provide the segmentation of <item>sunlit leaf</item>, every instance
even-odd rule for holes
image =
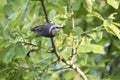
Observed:
[[[111,23],[108,22],[110,21],[105,20],[103,25],[104,25],[105,28],[107,32],[108,32],[116,36],[120,39],[120,29],[115,25]]]
[[[114,22],[111,23],[115,25],[118,27],[120,27],[120,23]]]
[[[113,13],[109,15],[108,18],[112,19],[112,20],[116,18],[113,16],[117,15],[117,13]]]
[[[104,52],[104,47],[99,45],[93,44],[86,44],[84,45],[79,45],[78,50],[78,52],[86,53],[90,52],[103,54]]]
[[[103,34],[103,32],[98,30],[98,32],[96,29],[96,31],[90,34],[87,34],[92,37],[94,41],[95,40],[96,42],[100,42],[98,41],[102,40]]]
[[[92,12],[92,7],[93,5],[92,0],[83,0],[84,7],[86,8],[88,12]]]
[[[113,8],[118,9],[119,5],[119,2],[116,0],[107,0],[107,3],[113,7]]]
[[[100,19],[100,20],[104,20],[104,19],[99,13],[95,12],[91,12],[90,14],[89,12],[87,16],[94,16]]]
[[[72,22],[71,13],[71,9],[70,0],[1,0],[0,3],[0,80],[57,80],[83,80],[81,76],[77,73],[79,67],[85,75],[86,75],[88,79],[93,80],[101,79],[106,80],[115,80],[119,79],[119,66],[120,40],[117,38],[120,38],[120,21],[119,8],[120,0],[71,0],[74,13],[74,28],[72,28],[73,23]],[[54,38],[56,49],[60,57],[60,60],[55,53],[50,38],[43,37],[35,34],[36,33],[31,32],[30,27],[38,26],[46,23],[44,11],[42,6],[41,1],[44,1],[45,6],[48,17],[52,24],[63,25],[63,27],[58,36],[57,34]],[[26,56],[29,50],[30,51],[29,56]],[[70,65],[66,64],[66,62],[71,63]],[[77,53],[74,55],[71,53]],[[76,69],[72,69],[73,66]],[[116,65],[114,68],[114,64]]]
[[[81,45],[90,44],[90,41],[93,40],[89,38],[85,36],[86,37],[82,37],[80,45],[81,43]]]
[[[98,53],[103,54],[104,52],[104,47],[100,45],[90,45],[92,48],[92,52],[94,53]]]
[[[81,52],[86,53],[91,52],[91,47],[87,45],[80,45],[78,49],[78,52]]]

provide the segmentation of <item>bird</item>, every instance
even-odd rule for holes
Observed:
[[[55,37],[56,33],[58,33],[62,27],[58,26],[59,25],[54,25],[50,23],[46,22],[48,23],[42,24],[44,25],[37,26],[33,28],[31,28],[31,32],[32,31],[44,37]]]

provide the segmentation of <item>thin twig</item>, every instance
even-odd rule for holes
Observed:
[[[75,56],[77,53],[77,47],[75,43],[75,38],[73,38],[72,43],[72,49],[71,56],[69,58],[70,62],[73,63],[75,62]]]
[[[46,10],[44,3],[44,0],[40,0],[43,8],[46,21],[47,22],[49,23],[49,21]]]
[[[70,67],[71,68],[80,74],[80,76],[84,79],[82,80],[87,80],[87,78],[83,72],[77,65],[73,64],[72,64],[68,61],[67,61],[62,57],[59,55],[54,42],[53,37],[51,37],[52,46],[54,50],[54,52],[56,56],[58,59],[59,60],[60,60]]]
[[[76,50],[77,48],[75,44],[75,41],[73,37],[72,46],[72,53],[70,57],[71,57],[71,59],[70,63],[72,62],[72,64],[71,64],[67,64],[73,69],[80,74],[81,77],[85,80],[87,80],[87,78],[83,72],[78,66],[73,63],[74,62],[75,54],[78,52]],[[72,0],[70,0],[71,14],[72,22],[72,26],[73,30],[75,26],[74,13],[74,12],[72,4]]]
[[[82,78],[83,80],[87,80],[87,78],[83,71],[75,64],[73,63],[72,65],[71,62],[67,61],[63,58],[61,58],[61,61],[65,63],[67,65],[72,69],[76,71],[78,74],[79,72],[79,74]]]
[[[38,49],[32,49],[27,52],[27,56],[29,57],[31,52],[38,51],[40,50]]]
[[[19,41],[17,42],[19,43],[23,43],[25,45],[37,46],[37,45],[30,43],[23,41],[25,42]]]
[[[72,27],[74,30],[75,24],[74,17],[74,13],[72,5],[72,0],[70,0],[71,13],[72,23]]]
[[[75,39],[74,41],[75,38],[73,36],[72,45],[72,52],[70,58],[72,64],[74,62],[75,54],[77,54],[76,51],[77,53],[76,49],[77,49],[75,45]],[[74,30],[75,26],[74,13],[74,12],[72,4],[72,0],[68,0],[70,1],[71,13],[72,23],[72,27]]]
[[[93,28],[92,30],[86,31],[81,34],[82,35],[86,35],[92,32],[97,32],[97,28]],[[106,29],[101,27],[99,31],[105,30]],[[102,26],[102,25],[101,24],[101,26]],[[98,26],[98,28],[99,28],[99,27]]]
[[[84,73],[77,65],[74,64],[71,66],[72,68],[73,69],[77,72],[79,73],[83,80],[88,80],[85,74]]]
[[[49,38],[51,39],[52,46],[54,50],[53,50],[59,61],[61,59],[60,55],[59,55],[56,47],[54,41],[53,37]]]
[[[59,61],[60,59],[60,57],[58,53],[54,42],[53,37],[50,37],[52,45],[52,46],[54,50],[53,50],[58,59]],[[40,0],[42,5],[45,16],[46,22],[49,22],[48,15],[47,17],[46,9],[44,4],[44,0]]]
[[[64,67],[63,65],[63,67],[56,69],[51,69],[51,71],[57,71],[70,68],[68,65],[68,67]]]
[[[54,52],[56,56],[58,59],[59,60],[66,64],[67,65],[74,70],[79,73],[83,80],[87,80],[87,78],[79,67],[74,64],[72,64],[68,61],[66,61],[63,57],[59,55],[55,44],[54,41],[53,37],[50,37],[53,49],[54,49]],[[46,22],[49,22],[46,11],[43,0],[41,0],[42,6],[45,14]]]

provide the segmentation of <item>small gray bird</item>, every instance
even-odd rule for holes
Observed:
[[[58,26],[48,23],[46,23],[46,24],[34,27],[35,28],[31,28],[31,32],[32,31],[42,36],[47,37],[54,37],[57,32],[59,32],[62,27]]]

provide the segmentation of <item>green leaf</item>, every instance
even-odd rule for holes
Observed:
[[[94,44],[90,45],[92,48],[91,52],[92,51],[94,53],[98,53],[103,54],[104,52],[104,47],[100,45],[97,45]]]
[[[4,13],[9,16],[9,15],[13,13],[13,9],[11,4],[6,4],[8,5],[5,5],[3,9],[4,9]]]
[[[7,1],[8,0],[4,0],[0,2],[0,12],[4,11],[3,10],[3,7],[6,5]]]
[[[48,16],[51,21],[53,20],[55,15],[56,15],[56,11],[53,9],[50,11]]]
[[[8,24],[11,28],[10,29],[16,28],[15,27],[20,25],[22,22],[22,17],[25,17],[21,15],[23,14],[23,9],[19,9],[19,10],[12,13],[8,18],[11,19],[8,23]]]
[[[81,44],[82,45],[89,44],[90,44],[90,43],[92,39],[91,39],[86,36],[84,37],[82,37],[80,45]]]
[[[15,54],[14,52],[15,48],[14,44],[10,46],[10,48],[6,54],[3,60],[4,63],[8,63],[11,62]]]
[[[86,44],[84,45],[79,45],[78,50],[78,52],[86,53],[90,52],[103,54],[104,52],[104,47],[100,45],[92,44]]]
[[[107,3],[113,7],[113,8],[118,9],[119,5],[119,2],[116,0],[107,0]]]
[[[91,47],[87,45],[80,45],[78,48],[78,52],[86,53],[91,52]]]
[[[96,31],[90,34],[87,34],[93,38],[93,40],[95,40],[97,42],[99,42],[101,39],[102,41],[103,33],[102,31]]]
[[[77,59],[79,65],[80,63],[80,66],[84,66],[82,65],[86,66],[87,64],[87,63],[89,56],[88,55],[90,54],[78,54]]]
[[[0,13],[0,20],[4,20],[4,15],[5,17],[4,13]]]
[[[83,0],[84,7],[86,8],[88,12],[92,12],[92,7],[93,5],[92,0]]]
[[[48,2],[52,2],[53,4],[57,4],[59,0],[48,0]]]
[[[24,58],[26,56],[27,52],[26,48],[20,43],[17,43],[15,46],[15,58]]]
[[[42,37],[37,37],[36,36],[35,41],[38,47],[39,46],[41,49]]]
[[[92,13],[88,13],[87,16],[94,16],[100,19],[100,20],[104,20],[104,19],[99,13],[95,12],[90,12]]]
[[[78,10],[80,7],[82,0],[74,0],[72,4],[74,10]]]
[[[112,20],[116,18],[114,16],[118,14],[119,13],[113,12],[115,13],[110,14],[108,18]]]
[[[12,13],[8,18],[9,19],[14,19],[14,18],[17,14],[17,12],[16,11]]]
[[[76,75],[75,72],[66,72],[66,74],[64,74],[63,79],[66,80],[72,80],[74,78],[72,77]],[[69,76],[69,77],[68,78],[68,76]],[[77,79],[76,78],[76,80],[77,80]],[[79,79],[78,78],[78,80],[79,80]],[[80,78],[80,80],[81,80],[81,79]]]
[[[107,20],[106,21],[105,19],[103,24],[107,32],[108,32],[116,36],[120,39],[120,29],[115,25],[111,23]]]
[[[24,20],[27,15],[27,10],[28,0],[27,1],[27,2],[22,5],[23,13],[21,19],[22,17],[22,22],[24,22]]]
[[[32,72],[24,72],[24,80],[34,80],[37,76],[38,78],[38,73],[34,71],[30,71]]]
[[[13,74],[15,75],[10,76],[10,79],[17,80],[23,80],[22,73],[24,72],[21,70],[15,70],[17,71]]]
[[[8,0],[8,3],[13,4],[16,6],[20,6],[20,2],[19,2],[16,0]],[[22,1],[23,0],[21,0],[21,1]]]
[[[37,53],[38,54],[34,53],[33,53],[31,54],[30,55],[30,61],[32,61],[34,63],[40,63],[40,61],[43,62],[40,60],[41,58],[43,56]],[[42,51],[41,50],[41,52],[42,52]]]
[[[120,27],[120,23],[114,22],[111,23],[115,25],[118,27]]]
[[[66,59],[68,59],[71,52],[71,48],[69,47],[64,47],[64,49],[59,53]]]
[[[58,5],[53,5],[55,6],[51,5],[48,7],[46,8],[51,11],[51,10],[55,10],[57,12],[61,14],[64,14],[65,12],[63,5],[62,7],[59,7],[63,4],[56,4]],[[61,1],[63,0],[59,0]],[[48,13],[48,15],[49,15],[49,14]]]
[[[9,28],[8,25],[6,25],[3,30],[3,35],[6,39],[10,39],[11,41],[12,37],[10,35],[10,33],[8,29]]]
[[[120,51],[120,40],[113,39],[113,45],[119,49]]]
[[[73,30],[72,28],[72,32],[71,35],[72,33],[75,37],[77,35],[79,38],[83,32],[82,28],[78,26],[76,26]]]

